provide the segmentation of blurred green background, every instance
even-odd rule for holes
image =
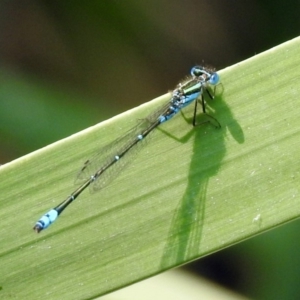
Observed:
[[[300,2],[292,0],[280,1],[260,0],[228,1],[204,0],[170,1],[162,0],[142,1],[136,0],[120,1],[81,1],[1,0],[0,8],[0,165],[8,162],[161,95],[172,89],[187,74],[193,65],[205,63],[221,69],[241,61],[299,35],[300,23]],[[300,223],[297,221],[183,267],[203,275],[249,297],[257,299],[298,299],[300,292],[300,263],[298,234]]]

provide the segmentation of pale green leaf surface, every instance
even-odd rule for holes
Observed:
[[[208,124],[193,129],[180,114],[154,133],[131,165],[122,172],[107,188],[92,194],[86,191],[46,230],[37,235],[31,229],[40,216],[63,200],[75,189],[73,183],[80,166],[102,146],[112,141],[135,124],[136,120],[145,116],[168,99],[169,94],[12,162],[0,168],[1,265],[0,272],[0,295],[5,299],[13,298],[42,299],[88,299],[98,296],[229,246],[298,217],[300,210],[299,196],[300,126],[299,90],[300,68],[300,39],[296,39],[221,71],[222,84],[217,89],[218,95],[213,102],[209,101],[211,112],[223,126],[219,130]],[[193,108],[189,107],[184,111],[187,117],[191,117]]]

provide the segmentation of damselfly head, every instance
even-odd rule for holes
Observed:
[[[194,66],[191,70],[191,74],[194,78],[195,77],[202,79],[207,82],[207,80],[210,84],[215,85],[219,83],[219,75],[211,70],[202,66]]]

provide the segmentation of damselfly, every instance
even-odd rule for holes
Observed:
[[[200,102],[202,107],[202,112],[207,115],[206,110],[206,105],[204,95],[205,91],[211,99],[213,97],[208,88],[210,85],[215,86],[219,81],[219,75],[212,70],[201,66],[196,66],[191,69],[191,75],[185,80],[177,85],[171,96],[170,100],[158,110],[151,114],[136,127],[128,132],[128,133],[111,144],[105,147],[105,151],[101,150],[91,159],[86,161],[79,174],[79,179],[84,180],[81,186],[77,189],[61,203],[41,217],[36,223],[33,229],[38,233],[54,222],[57,218],[87,187],[91,185],[93,190],[98,190],[102,188],[115,178],[114,174],[128,161],[132,154],[149,134],[159,125],[169,120],[174,116],[183,108],[195,101],[193,125],[196,126],[197,103]],[[219,122],[211,116],[208,116],[216,121],[219,127]]]

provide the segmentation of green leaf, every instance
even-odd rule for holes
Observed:
[[[0,167],[1,249],[0,294],[3,298],[54,299],[84,299],[96,297],[234,244],[299,217],[299,167],[300,119],[299,98],[300,59],[299,55],[300,40],[296,39],[219,72],[223,83],[217,88],[218,95],[213,101],[209,101],[210,112],[223,126],[219,130],[208,124],[193,128],[179,115],[152,134],[145,146],[130,166],[123,171],[108,187],[92,195],[86,190],[51,227],[37,235],[31,229],[40,216],[62,201],[74,190],[73,181],[82,163],[93,155],[102,146],[116,139],[134,125],[137,119],[143,118],[170,98],[168,94],[109,120]],[[183,113],[190,118],[193,108],[189,106]]]

